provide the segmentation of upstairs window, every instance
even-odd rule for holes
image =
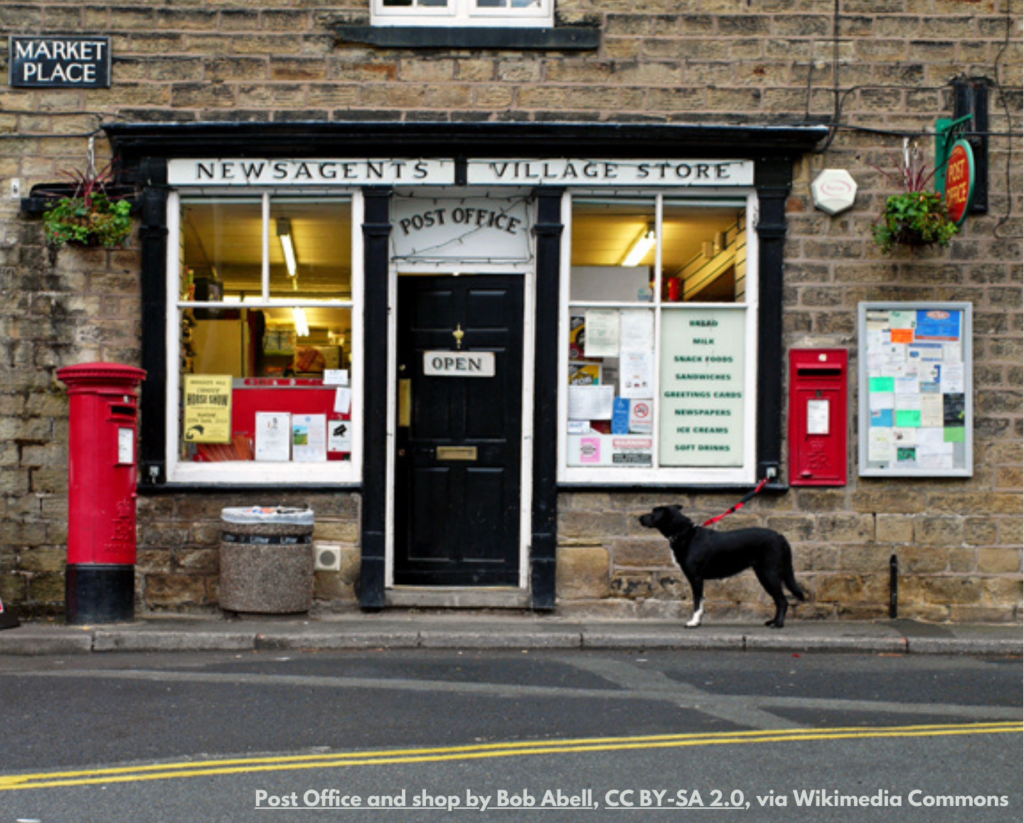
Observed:
[[[486,27],[488,26],[541,27],[553,27],[553,0],[374,0],[372,19],[373,25],[384,26]]]

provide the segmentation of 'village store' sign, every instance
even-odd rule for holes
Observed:
[[[10,65],[9,79],[11,87],[32,88],[109,88],[111,84],[111,53],[109,37],[39,37],[11,36],[9,45]]]

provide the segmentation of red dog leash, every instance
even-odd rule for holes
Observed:
[[[763,490],[770,480],[766,476],[756,487],[753,491],[743,497],[740,501],[725,512],[704,522],[701,527],[706,527],[714,524],[740,509],[750,500]]]

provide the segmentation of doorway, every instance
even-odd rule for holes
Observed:
[[[398,277],[397,369],[394,513],[394,581],[396,585],[463,587],[519,586],[523,442],[523,279],[522,275],[407,275]]]

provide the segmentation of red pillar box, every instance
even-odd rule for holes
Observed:
[[[848,352],[843,349],[795,349],[790,351],[790,417],[789,424],[790,486],[845,486],[847,481],[847,454],[849,423],[847,411]]]
[[[129,621],[134,620],[134,567],[136,560],[137,435],[138,387],[147,374],[141,369],[112,363],[97,362],[59,368],[56,376],[69,387],[69,496],[68,561],[66,571],[66,623],[72,625]]]

